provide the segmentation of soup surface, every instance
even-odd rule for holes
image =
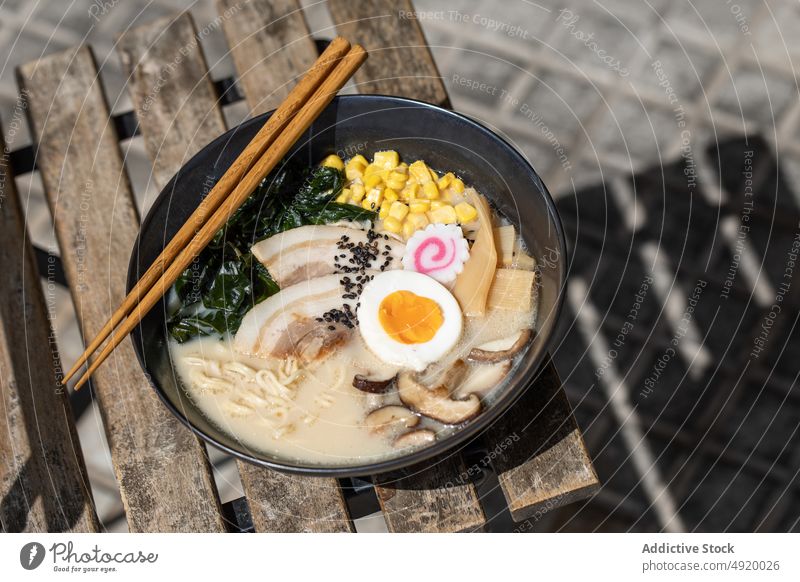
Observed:
[[[420,161],[405,165],[394,152],[377,152],[370,163],[360,155],[346,163],[332,155],[308,175],[295,196],[267,222],[240,214],[222,231],[217,248],[207,252],[174,289],[175,313],[170,321],[170,358],[186,393],[212,422],[238,440],[245,449],[289,461],[332,466],[364,464],[433,444],[473,419],[489,406],[528,345],[536,314],[535,265],[511,224],[493,211],[483,197],[450,174],[439,174]],[[287,228],[275,228],[303,195],[303,206],[294,212],[299,219]],[[321,202],[316,213],[304,218],[311,196]],[[276,197],[282,193],[264,187],[260,195]]]

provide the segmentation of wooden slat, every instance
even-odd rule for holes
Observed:
[[[217,0],[218,9],[236,68],[239,73],[239,80],[251,109],[251,114],[256,115],[276,108],[292,88],[298,76],[310,68],[317,56],[315,46],[297,0]]]
[[[488,432],[491,459],[514,520],[519,521],[532,516],[538,511],[548,511],[591,495],[599,488],[599,482],[555,367],[548,358],[534,383]]]
[[[353,2],[330,0],[329,7],[339,33],[353,42],[358,42],[370,51],[368,60],[355,76],[359,92],[390,94],[447,104],[448,98],[417,20],[398,20],[398,10],[414,10],[410,2],[379,1]],[[463,470],[462,461],[457,456],[446,460],[437,460],[424,471],[413,472],[398,481],[394,475],[380,475],[373,478],[389,531],[400,532],[423,531],[434,532],[470,531],[480,529],[486,521],[474,486],[468,482],[454,483]]]
[[[129,182],[93,56],[89,47],[78,47],[23,65],[18,72],[20,84],[27,92],[29,117],[38,146],[37,160],[53,216],[63,262],[84,337],[94,336],[124,296],[126,268],[139,223]],[[93,377],[129,527],[133,531],[225,531],[210,467],[201,443],[162,406],[139,368],[130,340],[126,340]]]
[[[0,274],[0,400],[4,421],[0,435],[0,529],[5,532],[93,532],[98,528],[82,454],[65,390],[59,388],[57,376],[62,370],[50,327],[47,309],[32,249],[27,238],[24,214],[19,200],[0,127]]]
[[[356,76],[356,80],[363,82],[358,88],[364,92],[399,95],[445,105],[449,104],[446,90],[434,63],[417,20],[399,16],[414,10],[410,0],[370,0],[355,2],[344,0],[329,0],[329,7],[339,33],[356,42],[362,43],[370,52],[369,60]],[[558,384],[553,405],[548,408],[550,415],[528,430],[503,459],[498,459],[499,479],[514,517],[526,516],[529,506],[533,512],[542,501],[554,504],[564,503],[590,495],[597,482],[593,467],[552,364],[548,364],[546,376]],[[496,422],[487,443],[489,450],[494,450],[508,435],[520,430],[518,414],[508,414]],[[550,450],[541,449],[542,434],[536,431],[547,431],[553,424],[571,428]],[[516,405],[514,411],[525,417],[539,403],[523,400]],[[405,497],[396,497],[398,505],[405,502]],[[379,498],[386,498],[386,493],[379,491]],[[559,467],[548,470],[557,461]],[[402,521],[395,526],[402,528]],[[399,510],[396,515],[404,516]],[[391,513],[386,518],[392,520]]]
[[[353,42],[360,42],[371,55],[367,61],[354,76],[360,93],[376,93],[408,97],[448,107],[449,100],[438,70],[417,20],[403,15],[414,13],[414,7],[410,0],[329,0],[328,4],[338,32]]]
[[[149,111],[139,119],[140,127],[146,140],[159,145],[150,155],[156,154],[163,176],[170,177],[186,162],[186,153],[195,150],[195,138],[190,131],[192,117],[204,117],[203,141],[208,141],[226,131],[225,123],[214,94],[204,90],[196,91],[195,87],[209,77],[201,46],[191,42],[195,29],[191,16],[185,13],[179,17],[171,16],[146,25],[123,35],[120,42],[123,67],[129,78],[129,90],[138,112],[149,99]],[[332,479],[314,479],[283,475],[242,462],[237,462],[245,494],[248,500],[255,529],[259,531],[350,531],[352,527],[338,482]],[[181,64],[173,69],[169,78],[140,74],[135,70],[158,71],[166,63],[174,62],[183,54]],[[158,34],[171,21],[169,34]]]
[[[127,32],[119,37],[117,47],[142,131],[147,151],[153,162],[155,183],[162,188],[182,164],[223,131],[225,126],[221,109],[217,105],[217,97],[191,16],[186,13],[180,15],[170,15]]]
[[[395,473],[379,475],[374,478],[376,492],[389,530],[398,533],[423,532],[466,532],[482,530],[486,521],[473,484],[469,481],[466,468],[460,458],[456,455],[434,461],[435,465],[429,463]]]

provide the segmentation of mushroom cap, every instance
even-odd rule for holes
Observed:
[[[377,380],[368,378],[365,376],[360,374],[356,374],[353,379],[353,386],[357,389],[361,391],[373,394],[381,394],[389,391],[396,378],[396,375],[384,380]]]
[[[443,382],[434,387],[428,387],[420,383],[417,375],[406,371],[399,374],[397,382],[399,397],[404,404],[416,412],[445,424],[453,425],[462,423],[475,417],[481,410],[481,402],[479,397],[474,394],[469,394],[464,400],[455,400],[450,397],[451,390],[446,386],[448,378],[459,374],[445,373]],[[458,360],[453,368],[461,368],[465,366],[463,362]]]
[[[418,429],[403,434],[396,438],[393,444],[394,448],[407,448],[420,446],[434,442],[436,438],[434,431],[427,429]]]
[[[484,363],[494,363],[513,358],[518,353],[526,346],[531,337],[533,332],[530,328],[525,328],[508,337],[481,345],[476,347],[471,350],[467,358],[467,360]]]
[[[397,427],[411,428],[419,424],[420,420],[410,409],[397,405],[387,405],[370,412],[365,419],[365,425],[374,432],[381,433]]]

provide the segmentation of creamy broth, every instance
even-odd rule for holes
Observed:
[[[284,459],[329,465],[347,465],[367,462],[399,454],[392,442],[398,433],[376,434],[363,425],[366,414],[382,406],[400,403],[396,390],[384,395],[366,393],[352,387],[355,373],[388,378],[398,372],[400,368],[384,363],[372,353],[355,330],[348,341],[322,361],[303,366],[292,360],[263,359],[240,354],[235,351],[229,338],[198,338],[182,344],[170,342],[172,361],[185,390],[201,411],[217,426],[240,441],[245,447]],[[482,318],[465,318],[464,330],[458,345],[447,357],[431,368],[446,367],[459,358],[464,358],[474,346],[509,336],[513,332],[532,326],[534,311],[522,312],[491,310]],[[440,436],[452,431],[452,427],[425,418],[417,427],[434,430]]]

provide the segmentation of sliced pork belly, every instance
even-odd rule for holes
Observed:
[[[246,314],[234,339],[234,346],[237,351],[253,356],[279,358],[296,357],[308,362],[323,357],[337,346],[350,338],[356,324],[355,315],[360,289],[365,277],[374,276],[375,270],[362,273],[328,275],[311,279],[283,288],[279,292],[256,305]]]
[[[360,268],[389,270],[402,268],[401,260],[405,247],[403,243],[391,238],[385,238],[370,231],[338,226],[318,225],[309,225],[288,230],[259,242],[252,246],[252,253],[266,268],[281,288],[306,280],[336,273],[350,273]]]

